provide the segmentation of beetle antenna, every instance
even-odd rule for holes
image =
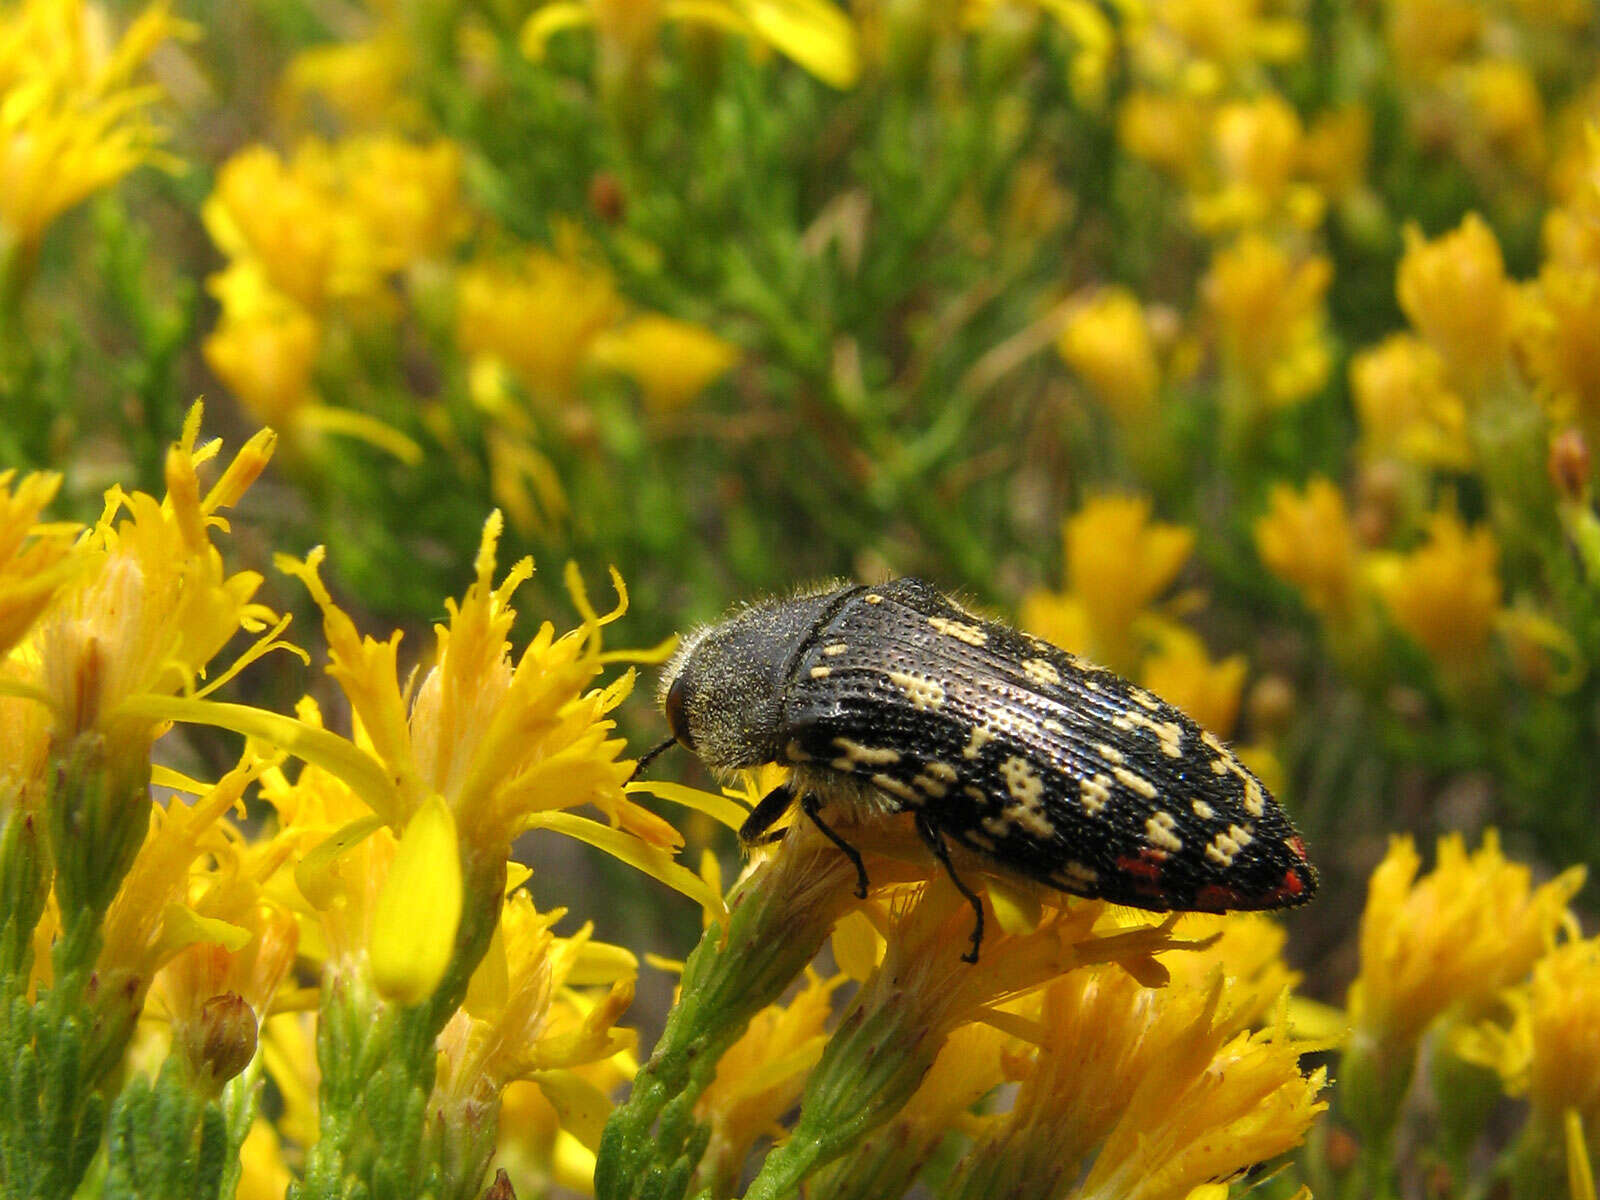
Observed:
[[[637,761],[633,770],[625,784],[633,782],[640,774],[648,764],[669,748],[676,744],[676,738],[669,738],[662,743],[650,749],[641,757]]]

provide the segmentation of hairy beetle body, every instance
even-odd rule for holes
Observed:
[[[947,837],[1000,868],[1068,892],[1154,910],[1271,909],[1304,903],[1317,888],[1300,836],[1259,780],[1216,738],[1178,710],[1117,676],[1003,624],[974,617],[925,581],[902,579],[875,586],[852,586],[747,608],[689,638],[664,673],[662,697],[674,735],[716,770],[777,761],[795,768],[789,796],[776,794],[758,808],[743,836],[755,837],[796,799],[860,866],[859,858],[817,815],[830,802],[914,812],[923,837],[948,869]]]

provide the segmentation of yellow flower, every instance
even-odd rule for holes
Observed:
[[[613,331],[602,333],[595,341],[591,352],[595,361],[632,377],[639,385],[647,406],[658,413],[667,412],[687,405],[738,361],[738,349],[701,326],[656,315],[642,315]]]
[[[1514,292],[1505,272],[1499,244],[1490,229],[1476,213],[1468,215],[1456,230],[1428,242],[1414,224],[1405,229],[1406,250],[1397,270],[1397,293],[1401,307],[1419,333],[1442,355],[1455,381],[1470,393],[1487,382],[1491,372],[1502,367],[1508,349]]]
[[[1299,144],[1299,169],[1331,198],[1347,196],[1365,185],[1371,142],[1372,115],[1363,105],[1352,105],[1318,113]]]
[[[273,150],[261,145],[250,146],[231,157],[218,172],[214,191],[202,206],[202,218],[215,243],[230,259],[254,259],[274,287],[313,314],[334,303],[375,299],[381,293],[385,251],[339,191],[338,181],[328,177],[326,153],[313,142],[307,142],[288,165]]]
[[[1318,1098],[1326,1083],[1326,1067],[1302,1076],[1298,1060],[1306,1048],[1291,1039],[1282,1025],[1259,1033],[1240,1033],[1219,1046],[1198,1021],[1186,1045],[1178,1047],[1176,1060],[1140,1080],[1127,1109],[1096,1158],[1087,1179],[1070,1194],[1072,1200],[1179,1200],[1201,1185],[1284,1153],[1299,1144],[1326,1103]]]
[[[1069,315],[1057,343],[1058,352],[1067,365],[1084,379],[1095,398],[1125,427],[1148,420],[1160,386],[1160,373],[1148,323],[1139,300],[1125,288],[1113,287],[1104,289]]]
[[[1600,265],[1590,271],[1547,264],[1536,282],[1526,289],[1517,330],[1517,346],[1522,360],[1555,422],[1578,422],[1592,444],[1600,444],[1600,319]]]
[[[1483,22],[1483,9],[1471,0],[1396,0],[1387,10],[1387,37],[1392,61],[1411,79],[1427,82],[1445,68],[1464,56],[1479,36]]]
[[[1125,674],[1133,674],[1138,655],[1133,626],[1148,605],[1171,585],[1192,551],[1193,532],[1179,526],[1150,521],[1150,502],[1146,497],[1093,496],[1063,524],[1065,592],[1057,593],[1041,589],[1028,594],[1022,605],[1022,625],[1035,634],[1074,653],[1082,653]]]
[[[259,916],[257,882],[242,874],[237,833],[221,818],[241,800],[245,788],[256,779],[262,764],[246,760],[225,775],[211,790],[190,805],[174,800],[165,807],[155,807],[147,834],[107,913],[97,969],[110,987],[129,983],[143,991],[157,971],[186,948],[197,943],[215,943],[229,950],[240,950],[250,942]],[[293,958],[294,940],[288,938],[286,956],[274,952],[274,966],[264,986],[252,992],[263,1008]],[[170,1007],[190,1007],[206,998],[170,978],[167,983],[180,985]],[[282,930],[274,933],[274,944],[283,944]]]
[[[1321,221],[1323,202],[1314,189],[1294,183],[1293,175],[1298,163],[1303,132],[1298,115],[1281,97],[1272,92],[1257,100],[1225,104],[1217,113],[1211,130],[1217,177],[1216,187],[1193,199],[1194,220],[1202,231],[1213,236],[1228,229],[1247,229],[1279,216],[1302,228],[1311,228]]]
[[[461,188],[462,154],[460,147],[448,139],[416,144],[388,134],[342,140],[337,144],[328,173],[340,181],[352,209],[378,247],[386,268],[392,271],[444,253],[465,228],[466,215],[462,206]]]
[[[163,40],[193,36],[193,27],[171,16],[166,0],[147,6],[114,43],[99,26],[100,10],[78,0],[26,0],[0,15],[0,246],[15,242],[31,255],[49,224],[64,211],[146,162],[171,163],[157,149],[165,135],[148,113],[160,96],[158,88],[133,85],[132,78]]]
[[[1469,853],[1458,834],[1439,839],[1435,870],[1418,880],[1419,858],[1409,837],[1392,838],[1387,856],[1371,877],[1360,933],[1360,972],[1348,995],[1349,1016],[1358,1036],[1407,1054],[1433,1022],[1448,1011],[1468,1020],[1484,1017],[1505,987],[1520,981],[1544,954],[1557,930],[1570,920],[1566,906],[1582,885],[1585,871],[1575,867],[1535,889],[1528,868],[1504,858],[1495,832],[1489,831],[1478,851]]]
[[[1202,167],[1207,139],[1207,113],[1205,107],[1186,97],[1169,95],[1148,89],[1136,89],[1124,100],[1118,116],[1118,139],[1129,154],[1147,161],[1181,180],[1197,180]]]
[[[233,504],[265,466],[274,442],[268,430],[249,440],[208,493],[201,490],[197,467],[219,450],[216,442],[197,448],[202,410],[198,403],[190,411],[181,440],[169,449],[166,460],[167,495],[163,502],[143,493],[108,492],[106,512],[88,536],[82,552],[96,560],[92,568],[77,573],[35,627],[30,644],[38,664],[38,678],[60,736],[97,728],[132,758],[144,759],[160,719],[140,709],[145,698],[190,691],[214,655],[240,630],[258,630],[275,618],[270,610],[250,601],[262,578],[254,572],[228,573],[210,538],[211,528],[225,526],[217,511]],[[271,647],[280,624],[243,662]],[[212,690],[232,675],[231,670],[212,680],[203,691]]]
[[[536,398],[564,400],[572,393],[579,369],[592,349],[596,338],[621,318],[623,308],[609,273],[571,257],[559,257],[533,248],[520,263],[482,263],[463,269],[458,276],[458,341],[465,352],[497,361],[510,368]]]
[[[1497,569],[1498,550],[1492,533],[1485,527],[1469,530],[1452,510],[1442,510],[1429,519],[1429,542],[1406,555],[1387,557],[1373,562],[1374,584],[1397,626],[1421,644],[1436,662],[1451,667],[1466,667],[1479,660],[1487,647],[1500,607],[1502,591]]]
[[[306,310],[268,285],[257,260],[240,260],[207,282],[222,303],[223,315],[217,329],[206,338],[201,348],[207,362],[255,421],[285,429],[293,428],[300,409],[315,399],[310,386],[321,337],[318,322]]]
[[[1600,1129],[1600,962],[1600,939],[1570,941],[1550,951],[1534,965],[1531,979],[1503,995],[1510,1015],[1509,1023],[1487,1022],[1457,1031],[1452,1047],[1464,1058],[1497,1071],[1510,1095],[1527,1097],[1541,1116],[1554,1125],[1567,1110],[1576,1110],[1587,1128]]]
[[[319,45],[297,52],[284,70],[279,83],[280,105],[290,125],[311,124],[303,116],[314,100],[337,118],[342,127],[419,129],[426,126],[425,110],[418,95],[408,90],[409,75],[415,68],[413,53],[400,22],[380,20],[381,24],[361,40]]]
[[[869,899],[862,910],[883,933],[882,958],[863,983],[807,1083],[800,1116],[788,1143],[768,1156],[752,1188],[757,1195],[775,1194],[807,1155],[823,1161],[853,1147],[874,1124],[887,1120],[915,1093],[953,1030],[974,1020],[993,1019],[994,1010],[1065,973],[1096,964],[1116,964],[1149,983],[1164,976],[1151,955],[1181,945],[1170,936],[1170,923],[1129,927],[1111,921],[1103,904],[1059,897],[1039,910],[1035,921],[1000,920],[991,908],[979,961],[963,961],[973,929],[973,911],[949,881],[937,877],[925,885],[893,892],[887,910]]]
[[[38,523],[39,514],[52,502],[62,480],[56,473],[31,473],[18,480],[15,470],[0,471],[0,661],[23,636],[78,567],[80,558],[72,553],[72,528],[68,526],[43,526]]]
[[[280,556],[279,565],[302,580],[321,609],[330,658],[328,669],[350,702],[360,738],[356,743],[338,738],[314,723],[261,712],[197,709],[188,719],[207,720],[280,745],[348,783],[373,814],[324,847],[326,855],[302,866],[296,880],[315,906],[326,910],[338,889],[338,859],[387,829],[399,835],[379,892],[352,909],[363,917],[342,937],[345,961],[361,963],[370,942],[373,974],[391,997],[407,1002],[433,991],[447,970],[473,967],[455,957],[465,950],[481,954],[497,911],[511,839],[537,827],[576,837],[714,906],[703,882],[670,858],[682,841],[672,825],[624,797],[621,786],[630,772],[607,716],[632,688],[631,671],[605,688],[583,689],[604,669],[599,630],[627,607],[618,576],[619,608],[602,617],[590,607],[574,567],[567,582],[584,621],[578,629],[558,638],[549,621],[542,625],[516,660],[506,639],[514,620],[510,597],[533,570],[525,559],[495,585],[495,552],[502,524],[498,512],[487,521],[473,581],[461,603],[447,601],[448,622],[437,625],[434,664],[409,684],[398,675],[398,631],[384,642],[362,637],[319,578],[320,551],[299,562]],[[566,812],[588,803],[602,810],[610,825]],[[460,931],[448,920],[460,895]],[[412,937],[397,936],[409,919]]]
[[[1145,687],[1191,716],[1203,727],[1225,739],[1232,735],[1237,718],[1244,682],[1248,667],[1244,655],[1234,655],[1218,662],[1211,659],[1201,638],[1183,626],[1163,621],[1154,630],[1155,648],[1141,664],[1140,678]]]
[[[658,28],[663,21],[684,21],[740,35],[779,51],[828,84],[838,88],[850,88],[859,76],[860,66],[855,30],[848,17],[827,0],[711,0],[705,3],[690,3],[685,0],[554,0],[535,9],[522,28],[520,40],[524,53],[536,62],[543,59],[546,41],[555,33],[572,27],[595,26],[605,54],[630,64],[647,58],[654,47]]]
[[[1104,495],[1091,498],[1063,526],[1067,587],[1082,597],[1097,641],[1111,663],[1126,658],[1123,652],[1134,618],[1171,585],[1192,551],[1195,534],[1184,527],[1150,520],[1150,502],[1147,498]]]
[[[1218,915],[1191,913],[1180,923],[1183,936],[1197,940],[1216,938],[1200,947],[1172,951],[1159,956],[1170,977],[1169,988],[1204,993],[1219,975],[1224,980],[1216,1019],[1229,1036],[1243,1029],[1269,1024],[1279,1003],[1300,982],[1301,974],[1288,967],[1281,956],[1288,937],[1284,929],[1274,918],[1260,913],[1241,912]]]
[[[1341,492],[1327,479],[1313,478],[1302,493],[1287,484],[1273,485],[1269,513],[1257,519],[1254,530],[1257,550],[1268,569],[1299,589],[1308,607],[1326,619],[1342,622],[1354,615],[1361,550]]]
[[[1390,336],[1376,348],[1356,354],[1349,368],[1352,392],[1363,435],[1363,452],[1370,458],[1395,458],[1420,465],[1465,471],[1472,464],[1472,448],[1468,435],[1465,405],[1447,383],[1444,361],[1432,347],[1407,333]]]
[[[280,1200],[287,1192],[292,1178],[284,1158],[282,1140],[272,1121],[259,1115],[253,1122],[240,1148],[240,1176],[235,1194],[236,1200]]]
[[[1099,1146],[1090,1176],[1070,1196],[1183,1196],[1204,1180],[1226,1175],[1288,1149],[1299,1141],[1317,1110],[1322,1076],[1302,1077],[1297,1062],[1302,1050],[1279,1025],[1271,1037],[1242,1034],[1241,1010],[1219,1008],[1229,986],[1218,969],[1223,957],[1203,951],[1173,951],[1162,960],[1176,966],[1192,954],[1200,959],[1185,982],[1149,989],[1113,965],[1073,971],[1046,987],[1031,1034],[1038,1048],[1008,1057],[1020,1085],[1012,1110],[989,1125],[959,1168],[951,1194],[970,1200],[995,1195],[1051,1197],[1079,1175],[1083,1160]]]
[[[1217,327],[1223,365],[1251,394],[1274,406],[1286,406],[1305,399],[1324,385],[1332,362],[1325,335],[1324,296],[1331,279],[1331,262],[1318,254],[1296,263],[1276,244],[1252,232],[1217,254],[1202,284],[1203,297]]]
[[[571,937],[557,937],[549,931],[565,910],[540,915],[525,892],[519,890],[506,899],[491,947],[473,974],[464,1002],[439,1035],[440,1066],[430,1107],[458,1137],[470,1138],[473,1125],[482,1123],[510,1082],[523,1079],[537,1084],[568,1130],[593,1151],[611,1105],[581,1068],[613,1059],[632,1049],[634,1034],[615,1025],[632,1000],[637,963],[629,951],[593,942],[588,924]]]
[[[1463,68],[1463,85],[1472,115],[1472,133],[1475,138],[1481,138],[1498,163],[1512,162],[1526,171],[1538,171],[1545,158],[1545,112],[1538,86],[1527,66],[1520,62],[1501,59],[1484,59]]]
[[[827,1023],[833,1012],[832,994],[849,978],[843,974],[824,979],[808,968],[805,983],[787,1004],[771,1004],[755,1015],[744,1034],[719,1058],[715,1076],[695,1104],[696,1119],[710,1128],[710,1140],[700,1170],[718,1192],[736,1187],[750,1149],[760,1137],[783,1134],[779,1119],[797,1103],[807,1076],[828,1042]]]
[[[555,1188],[581,1195],[593,1195],[596,1154],[561,1122],[577,1123],[569,1105],[565,1116],[552,1105],[538,1083],[517,1080],[507,1085],[500,1097],[498,1141],[492,1158],[495,1169],[505,1169],[518,1196],[538,1196]],[[610,1097],[626,1082],[630,1074],[617,1070],[611,1063],[627,1057],[618,1055],[616,1060],[575,1069],[573,1073],[589,1082],[600,1096]],[[601,1113],[609,1111],[609,1099],[605,1108],[595,1110]]]
[[[1195,79],[1216,80],[1207,91],[1213,91],[1235,73],[1257,71],[1262,62],[1283,63],[1302,55],[1307,37],[1304,26],[1298,19],[1273,15],[1276,7],[1263,0],[1153,0],[1149,5],[1151,27],[1159,34],[1142,40],[1136,47],[1146,69],[1159,71],[1162,60],[1174,54],[1173,42],[1180,62],[1195,60],[1213,69],[1204,73],[1191,69],[1189,87],[1195,88]]]

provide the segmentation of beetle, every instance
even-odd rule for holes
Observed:
[[[794,805],[853,862],[862,898],[869,882],[860,853],[827,822],[825,810],[842,804],[861,816],[910,811],[921,839],[977,915],[966,960],[975,963],[983,935],[984,907],[951,863],[950,842],[976,854],[995,868],[1070,893],[1156,911],[1264,910],[1304,904],[1315,895],[1318,880],[1300,836],[1261,781],[1220,741],[1181,711],[1107,670],[1004,624],[975,616],[925,580],[902,578],[881,584],[836,586],[753,604],[688,634],[663,671],[658,697],[673,736],[639,764],[677,742],[719,774],[774,762],[792,767],[790,780],[760,799],[739,832],[744,845],[759,844]]]

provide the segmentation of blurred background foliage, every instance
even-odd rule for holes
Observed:
[[[1501,828],[1509,848],[1546,866],[1600,862],[1600,534],[1591,450],[1600,434],[1600,29],[1589,0],[982,0],[946,5],[918,0],[573,0],[284,0],[91,7],[32,0],[0,11],[0,462],[64,472],[57,516],[93,519],[110,482],[160,492],[163,457],[196,394],[229,440],[270,424],[282,443],[239,523],[241,561],[266,570],[275,607],[310,605],[270,569],[271,550],[327,545],[329,585],[372,624],[424,628],[465,579],[489,508],[507,513],[505,561],[530,552],[540,565],[522,607],[566,612],[560,564],[574,558],[592,580],[615,563],[633,594],[618,644],[648,645],[741,599],[835,576],[921,575],[1144,682],[1238,744],[1295,815],[1325,876],[1325,902],[1291,920],[1310,995],[1336,998],[1352,971],[1354,914],[1389,833]],[[309,684],[286,657],[241,682],[281,712]],[[663,732],[642,688],[621,719],[641,747]],[[642,881],[600,930],[621,940],[646,917]]]

